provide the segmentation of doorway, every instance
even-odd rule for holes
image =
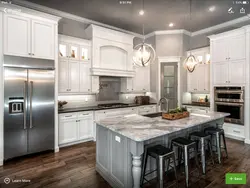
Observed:
[[[178,105],[178,96],[177,92],[178,84],[178,67],[177,63],[173,63],[175,62],[171,63],[161,63],[161,97],[166,97],[169,101],[169,109],[173,109],[177,107]]]

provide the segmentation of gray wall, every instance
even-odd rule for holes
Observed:
[[[61,20],[60,20],[58,28],[58,33],[61,34],[70,36],[85,39],[87,39],[87,37],[85,33],[85,29],[88,25],[81,22],[79,22],[72,20],[64,18]]]

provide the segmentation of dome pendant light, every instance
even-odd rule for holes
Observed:
[[[143,25],[143,42],[139,44],[134,47],[133,56],[133,60],[134,64],[138,66],[145,67],[149,65],[149,64],[155,60],[155,53],[156,55],[154,48],[153,49],[152,45],[145,43],[144,27],[144,23]],[[144,12],[144,0],[143,1],[143,9],[142,9]]]
[[[185,69],[187,69],[191,74],[195,69],[195,68],[198,63],[194,55],[193,56],[190,50],[190,53],[186,59],[185,60],[183,65]],[[190,0],[190,23],[191,21],[191,8],[192,0]],[[190,47],[190,40],[192,39],[189,39],[189,49]]]

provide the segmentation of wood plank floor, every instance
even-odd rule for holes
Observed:
[[[59,187],[72,188],[76,187],[89,188],[112,188],[95,170],[95,142],[87,142],[61,149],[59,153],[52,153],[52,152],[40,154],[36,156],[21,158],[6,162],[4,166],[0,168],[0,187],[3,188],[7,187],[8,188],[24,187],[31,188],[45,187],[52,188]],[[229,154],[229,158],[224,160],[222,165],[217,164],[212,167],[212,164],[208,166],[206,175],[200,175],[196,178],[194,174],[191,178],[191,188],[250,188],[250,146],[238,141],[227,139],[227,142]],[[242,172],[247,173],[248,185],[234,186],[225,185],[225,172]],[[26,183],[21,182],[5,184],[4,181],[5,178],[20,180],[25,179],[31,181]],[[179,187],[184,187],[184,176],[179,171]],[[155,185],[149,186],[145,187],[155,187]]]

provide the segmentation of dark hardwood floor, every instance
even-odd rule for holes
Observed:
[[[17,159],[6,162],[4,166],[0,168],[0,187],[6,187],[10,188],[19,187],[31,188],[44,187],[52,188],[59,187],[72,188],[76,187],[89,188],[110,188],[109,184],[95,171],[95,142],[88,142],[60,149],[60,153],[45,153],[35,156]],[[213,166],[210,164],[207,169],[207,175],[198,175],[194,173],[191,179],[191,188],[250,188],[250,146],[238,141],[227,139],[227,143],[229,152],[229,158],[224,160],[222,165],[217,164]],[[247,185],[238,186],[236,185],[225,185],[225,172],[242,172],[247,173]],[[6,178],[17,180],[21,180],[23,179],[30,180],[30,182],[26,183],[21,182],[5,184],[3,180]],[[179,172],[179,187],[184,187],[184,175]],[[155,185],[149,186],[145,187],[155,187]]]

